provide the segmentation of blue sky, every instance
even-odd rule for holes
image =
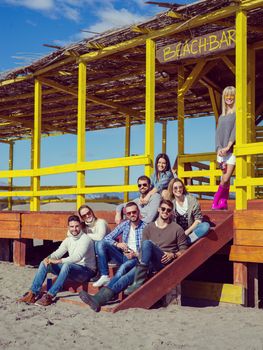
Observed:
[[[44,47],[43,44],[59,45],[61,46],[78,41],[90,35],[81,30],[86,30],[101,33],[105,30],[127,25],[145,20],[165,9],[154,5],[145,4],[143,0],[127,0],[123,1],[105,0],[0,0],[0,27],[2,35],[0,37],[0,72],[29,64],[33,60],[51,52],[49,48]],[[103,159],[124,156],[124,128],[101,131],[87,132],[87,160]],[[214,150],[214,132],[215,126],[213,117],[186,120],[186,127],[185,136],[187,153],[209,152]],[[69,136],[42,138],[42,167],[75,162],[76,156],[76,136],[68,135]],[[89,184],[120,184],[123,180],[123,171],[118,169],[95,172],[88,172],[86,177]],[[14,169],[24,169],[30,167],[30,141],[18,141],[15,147]],[[173,162],[177,154],[177,122],[168,122],[167,152]],[[144,154],[144,126],[133,126],[132,131],[132,154]],[[75,184],[75,174],[69,174],[61,176],[42,177],[42,184]],[[1,159],[0,164],[0,169],[8,169],[7,145],[0,144]],[[161,150],[161,126],[156,123],[155,149],[157,155]],[[143,167],[131,169],[131,184],[143,171]],[[16,179],[14,184],[21,185],[30,182],[23,179]],[[189,3],[193,1],[177,1],[177,3]],[[104,140],[111,140],[105,144]]]

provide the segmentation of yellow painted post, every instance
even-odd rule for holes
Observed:
[[[150,176],[153,170],[154,156],[154,133],[155,111],[155,43],[152,39],[147,39],[146,42],[146,90],[145,113],[145,154],[150,157],[151,161],[151,165],[145,165],[145,175]]]
[[[162,121],[162,153],[166,153],[167,143],[167,121]]]
[[[255,73],[256,75],[255,68],[255,63],[256,65],[255,56],[255,52],[254,48],[250,47],[248,49],[248,137],[248,143],[256,142],[255,137]],[[252,155],[248,155],[247,158],[248,173],[248,177],[255,177],[255,161],[256,157]],[[255,199],[255,186],[248,185],[247,199]]]
[[[178,166],[177,173],[178,177],[181,178],[184,171],[184,165],[180,160],[180,156],[184,155],[184,114],[185,110],[184,105],[184,95],[182,91],[182,88],[184,84],[185,76],[185,72],[184,67],[180,65],[178,68],[178,95],[177,100],[178,112],[177,110],[178,118],[178,157],[177,168]]]
[[[31,151],[30,158],[31,156],[30,161],[31,169],[33,169],[34,150],[34,129],[31,129]],[[30,191],[33,191],[33,175],[30,179]],[[33,197],[34,196],[30,197],[30,210],[33,211]]]
[[[41,139],[41,135],[42,113],[42,84],[36,78],[35,82],[34,93],[34,119],[33,142],[33,165],[32,169],[35,170],[40,167],[40,161]],[[33,197],[30,204],[30,211],[40,211],[40,198],[34,192],[39,191],[40,187],[40,176],[33,176],[32,183]]]
[[[12,142],[10,142],[9,147],[9,170],[13,170],[13,165],[14,147],[14,143]],[[8,178],[8,190],[11,191],[13,190],[13,178]],[[12,197],[8,197],[8,210],[12,210]]]
[[[79,62],[78,81],[78,104],[77,135],[77,162],[78,164],[85,161],[86,141],[86,73],[86,65],[83,61]],[[85,188],[85,171],[77,171],[77,189]],[[77,193],[77,208],[78,208],[85,203],[85,194],[81,193]]]
[[[236,149],[238,150],[239,146],[247,143],[247,16],[245,11],[238,10],[236,14]],[[247,187],[236,187],[236,209],[247,209]],[[247,167],[246,156],[238,156],[236,163],[236,180],[245,179],[247,175]]]
[[[130,127],[131,129],[130,120],[130,116],[127,115],[126,117],[125,134],[125,157],[129,157],[130,155]],[[125,186],[128,185],[129,185],[129,177],[130,171],[129,166],[126,166],[124,169],[124,182]],[[129,192],[124,192],[124,202],[128,202],[129,200]]]

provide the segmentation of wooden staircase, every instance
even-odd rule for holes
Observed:
[[[122,301],[110,310],[114,313],[118,311],[130,308],[143,308],[148,309],[179,284],[191,273],[226,244],[233,238],[233,213],[230,211],[207,211],[203,213],[210,221],[214,227],[212,227],[208,235],[198,241],[193,245],[181,256],[147,281],[144,285]]]

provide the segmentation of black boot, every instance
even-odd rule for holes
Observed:
[[[96,311],[94,312],[99,312],[101,308],[101,306],[105,304],[108,301],[112,299],[115,293],[109,288],[107,287],[102,287],[95,295],[91,295],[84,291],[81,291],[79,294],[81,300],[90,306],[92,310]]]
[[[125,295],[129,295],[131,294],[137,289],[142,286],[145,281],[146,281],[148,272],[148,266],[146,265],[141,264],[137,264],[135,272],[135,275],[133,284],[128,287],[124,292]]]

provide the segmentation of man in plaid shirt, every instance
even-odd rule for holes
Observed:
[[[126,216],[128,220],[126,220],[118,225],[112,232],[105,236],[105,238],[98,243],[97,247],[98,261],[98,265],[101,276],[99,280],[92,285],[95,287],[100,287],[106,285],[110,280],[108,266],[108,262],[112,260],[120,265],[125,263],[125,270],[130,269],[136,265],[139,251],[141,246],[142,232],[146,225],[140,218],[140,212],[137,204],[133,202],[129,202],[126,206]],[[121,243],[116,239],[121,237]]]

